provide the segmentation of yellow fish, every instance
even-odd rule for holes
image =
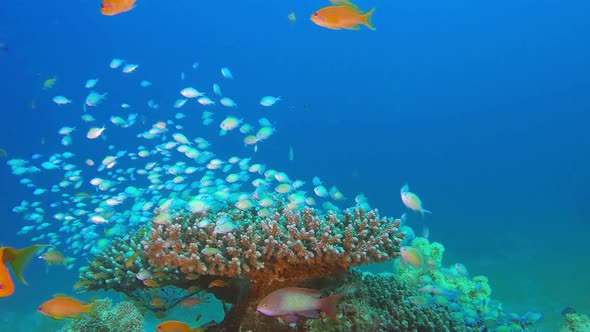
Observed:
[[[410,265],[416,268],[420,268],[424,267],[425,263],[425,259],[422,253],[417,249],[412,247],[406,246],[401,246],[400,251],[402,258],[402,262],[404,266]]]
[[[51,250],[39,256],[39,258],[45,260],[48,266],[49,265],[62,265],[66,266],[66,260],[64,256],[59,251],[55,250]]]
[[[57,82],[57,77],[55,76],[51,78],[49,78],[43,82],[43,88],[44,90],[51,89]]]

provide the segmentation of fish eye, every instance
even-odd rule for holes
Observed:
[[[314,13],[315,18],[316,17],[320,15],[316,12],[317,13]]]
[[[42,311],[43,309],[43,307],[39,307],[38,310],[38,311]]]

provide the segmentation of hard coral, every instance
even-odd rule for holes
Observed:
[[[481,327],[468,327],[461,321],[452,320],[449,309],[442,306],[429,306],[425,307],[413,305],[410,299],[418,293],[413,287],[392,274],[375,275],[351,270],[347,273],[309,280],[298,286],[316,289],[323,289],[326,296],[331,294],[344,293],[344,297],[338,304],[337,322],[323,315],[320,319],[305,320],[293,325],[272,317],[267,317],[255,311],[257,300],[251,299],[245,308],[241,304],[236,307],[238,312],[231,311],[221,325],[209,328],[206,332],[255,331],[291,332],[334,332],[353,331],[416,332],[470,332],[481,331]],[[233,325],[229,324],[233,318],[237,321]]]
[[[367,212],[357,209],[340,214],[332,212],[318,216],[315,209],[307,208],[298,213],[285,208],[280,208],[272,217],[259,217],[255,210],[247,211],[232,209],[212,215],[200,214],[177,217],[168,225],[154,225],[150,240],[144,240],[145,254],[151,263],[160,268],[177,268],[182,272],[233,278],[242,277],[252,281],[255,287],[274,281],[300,281],[344,271],[351,267],[373,262],[383,262],[397,258],[403,233],[398,233],[399,221],[380,217],[376,211]],[[222,220],[234,223],[238,227],[225,234],[216,233],[216,222]],[[210,221],[203,226],[203,220]]]
[[[355,271],[351,271],[344,280],[339,280],[327,289],[331,292],[336,293],[345,292],[345,298],[339,306],[339,320],[335,322],[328,319],[314,320],[309,320],[310,331],[334,332],[339,331],[393,331],[440,332],[447,331],[459,332],[480,330],[465,325],[461,322],[452,319],[450,310],[443,306],[418,306],[411,303],[411,298],[418,294],[415,288],[394,274],[380,274],[362,273]]]
[[[69,321],[59,332],[119,332],[123,331],[128,332],[144,332],[144,321],[142,315],[132,303],[128,302],[122,302],[113,307],[111,299],[102,299],[94,302],[93,307],[93,312],[78,319]]]

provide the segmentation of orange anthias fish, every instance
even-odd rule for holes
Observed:
[[[187,324],[183,322],[179,321],[175,321],[171,320],[172,321],[167,321],[162,323],[156,327],[156,330],[160,332],[187,332],[202,331],[198,328],[192,328]]]
[[[217,287],[227,287],[229,286],[228,282],[225,281],[220,279],[216,279],[209,283],[208,288]]]
[[[321,9],[312,14],[311,19],[317,25],[327,28],[337,30],[343,29],[356,30],[360,29],[360,25],[362,24],[375,31],[375,27],[371,24],[371,17],[375,10],[375,8],[364,14],[358,7],[348,0],[332,0],[333,5]]]
[[[92,310],[92,304],[86,304],[76,299],[67,296],[59,295],[55,295],[54,298],[44,303],[38,308],[38,312],[49,317],[60,320],[67,318],[74,318],[78,317],[84,313],[90,313]]]
[[[9,296],[13,294],[15,288],[9,272],[7,268],[3,262],[3,258],[4,248],[0,248],[0,297],[5,297]]]
[[[101,11],[103,15],[112,16],[116,15],[132,10],[135,6],[136,0],[103,0],[101,7]]]
[[[23,276],[24,269],[35,255],[37,251],[43,247],[47,247],[52,245],[34,245],[21,249],[17,249],[9,247],[0,247],[0,297],[6,297],[11,295],[14,293],[15,287],[7,267],[7,264],[9,264],[18,280],[27,286],[27,283]]]

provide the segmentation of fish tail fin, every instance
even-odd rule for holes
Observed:
[[[91,303],[90,303],[81,307],[81,312],[92,316],[96,316],[96,314],[95,303],[93,302]]]
[[[366,14],[362,15],[363,22],[366,26],[372,30],[376,30],[372,22],[372,16],[376,8],[374,8],[367,12]]]
[[[87,305],[82,306],[82,312],[86,313],[92,316],[96,316],[97,315],[97,311],[96,306],[97,305],[96,300],[99,298],[97,297],[93,297]]]
[[[28,284],[24,278],[23,275],[24,270],[30,261],[35,255],[40,248],[47,247],[52,245],[42,245],[36,244],[22,249],[9,248],[5,248],[5,256],[4,260],[10,263],[15,275],[20,282],[28,286]]]
[[[337,314],[337,303],[344,295],[344,293],[340,293],[321,299],[320,308],[321,312],[322,311],[331,318],[335,321],[338,321]]]
[[[424,209],[422,209],[421,212],[424,217],[424,214],[432,214],[432,212],[428,210]]]

